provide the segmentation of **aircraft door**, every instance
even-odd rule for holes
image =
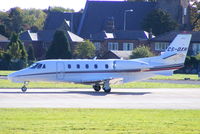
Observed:
[[[57,71],[56,76],[58,80],[63,80],[65,75],[64,73],[65,69],[64,63],[62,62],[57,62],[56,65],[56,69]]]

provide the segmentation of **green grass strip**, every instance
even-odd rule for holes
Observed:
[[[64,134],[126,134],[198,134],[200,131],[200,110],[140,110],[118,109],[0,109],[0,134]]]

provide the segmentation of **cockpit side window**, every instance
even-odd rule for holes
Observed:
[[[42,66],[42,64],[38,64],[37,69],[40,69]]]
[[[34,69],[40,64],[38,63],[36,63],[34,66],[34,64],[29,68]]]
[[[45,69],[46,67],[45,63],[42,68]]]
[[[30,69],[37,69],[35,68],[40,69],[42,69],[40,68],[45,69],[46,67],[46,65],[45,64],[35,63],[37,64],[32,64],[34,65],[30,66]]]

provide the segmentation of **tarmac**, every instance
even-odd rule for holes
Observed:
[[[183,89],[112,89],[111,93],[107,94],[102,91],[100,92],[94,92],[93,89],[28,89],[26,93],[22,93],[20,89],[0,89],[0,108],[98,108],[121,109],[200,109],[200,89],[191,88],[185,88]]]

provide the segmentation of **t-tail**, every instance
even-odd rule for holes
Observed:
[[[190,34],[178,34],[176,37],[169,46],[164,53],[160,56],[166,65],[167,64],[177,64],[181,65],[181,64],[183,65],[185,61],[189,47],[189,46],[191,39],[192,35]]]

